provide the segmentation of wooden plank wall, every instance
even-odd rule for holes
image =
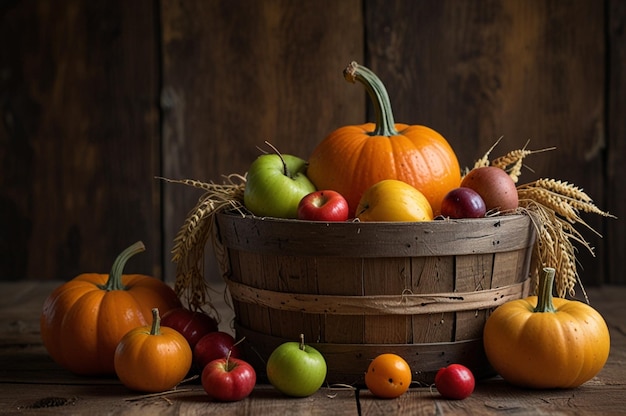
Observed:
[[[501,136],[495,155],[527,145],[531,150],[554,146],[557,150],[529,157],[522,181],[546,176],[579,184],[603,208],[624,219],[625,168],[626,50],[624,39],[626,8],[620,0],[485,0],[469,1],[303,0],[155,1],[27,0],[0,2],[0,280],[68,279],[83,271],[107,272],[117,252],[138,239],[145,241],[148,250],[129,262],[128,269],[172,280],[174,269],[168,258],[174,236],[201,193],[195,189],[160,182],[155,176],[221,181],[221,174],[244,173],[267,139],[285,152],[306,157],[319,141],[338,126],[361,123],[373,117],[362,88],[345,82],[340,71],[353,59],[372,68],[386,83],[397,121],[429,126],[441,132],[455,148],[463,166],[469,166]],[[582,279],[585,284],[626,283],[619,260],[625,244],[623,221],[584,216],[604,237],[583,231],[598,253],[596,258],[581,250]],[[208,256],[208,271],[215,272],[212,257]]]

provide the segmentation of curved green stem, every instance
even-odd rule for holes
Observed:
[[[159,313],[158,308],[153,308],[152,311],[152,317],[153,317],[150,335],[159,335],[161,334],[160,329],[160,323],[161,319]]]
[[[556,312],[555,306],[554,308],[552,291],[554,282],[555,273],[555,269],[550,267],[544,267],[539,279],[537,307],[535,307],[534,312]]]
[[[101,286],[101,289],[108,291],[117,290],[126,290],[126,288],[122,282],[122,276],[123,270],[128,260],[137,253],[145,251],[145,245],[140,240],[124,250],[122,253],[120,253],[114,262],[107,281],[105,285]]]
[[[366,67],[362,66],[355,62],[351,62],[344,71],[344,78],[348,81],[353,83],[357,81],[361,82],[365,87],[373,103],[376,117],[376,126],[373,132],[368,133],[373,136],[384,136],[388,137],[398,134],[395,125],[389,97],[384,85],[378,76]]]

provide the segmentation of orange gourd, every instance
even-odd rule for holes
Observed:
[[[610,338],[608,328],[602,316],[590,306],[582,302],[552,297],[552,290],[555,268],[544,268],[539,284],[538,295],[508,302],[497,308],[488,319],[484,327],[483,340],[487,358],[496,371],[509,383],[528,388],[574,388],[591,379],[602,369],[608,357],[610,349]]]
[[[82,274],[56,288],[44,302],[40,323],[42,341],[51,357],[59,364],[70,371],[80,375],[114,374],[114,351],[122,337],[132,329],[150,322],[152,308],[156,307],[165,312],[175,307],[180,307],[181,303],[173,289],[163,282],[153,277],[139,274],[122,275],[123,269],[128,259],[138,252],[146,250],[142,242],[137,242],[128,248],[117,257],[109,275],[92,273]]]
[[[353,62],[344,71],[345,78],[351,82],[360,81],[365,87],[373,103],[376,115],[376,123],[341,127],[330,134],[317,146],[309,157],[307,175],[318,189],[332,189],[342,194],[348,201],[352,215],[354,215],[361,196],[368,188],[384,179],[395,179],[408,183],[423,193],[429,201],[435,216],[439,214],[442,199],[452,189],[460,185],[461,173],[457,157],[449,143],[437,132],[425,126],[394,123],[389,97],[383,83],[371,70]]]
[[[190,370],[192,362],[192,351],[185,337],[172,328],[160,326],[160,317],[158,308],[154,308],[152,312],[153,318],[151,326],[138,327],[125,334],[118,344],[114,354],[114,362],[116,374],[125,386],[133,390],[155,393],[169,390],[181,382]]]

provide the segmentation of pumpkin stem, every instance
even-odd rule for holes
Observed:
[[[128,260],[137,253],[145,251],[145,245],[140,240],[124,250],[122,253],[120,253],[114,262],[107,281],[105,285],[100,286],[100,288],[107,291],[118,290],[126,290],[126,288],[123,284],[122,277],[123,270]]]
[[[534,312],[556,312],[553,302],[553,297],[552,292],[555,274],[555,269],[550,267],[544,267],[539,279],[537,307],[535,307]]]
[[[160,324],[161,320],[158,308],[153,308],[152,311],[152,319],[153,317],[152,324],[150,334],[151,335],[160,335],[161,333],[160,328]]]
[[[397,135],[398,131],[396,130],[390,101],[388,94],[384,85],[378,76],[373,72],[367,68],[353,61],[348,66],[344,71],[344,78],[348,81],[353,83],[357,81],[361,82],[365,87],[373,103],[376,117],[376,125],[374,131],[367,134],[373,136],[383,136],[387,137]]]

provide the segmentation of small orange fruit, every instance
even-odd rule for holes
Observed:
[[[384,353],[376,357],[370,364],[367,372],[365,376],[365,384],[372,394],[380,398],[390,399],[399,397],[407,391],[412,381],[412,373],[409,365],[403,358],[396,354],[390,353]]]

